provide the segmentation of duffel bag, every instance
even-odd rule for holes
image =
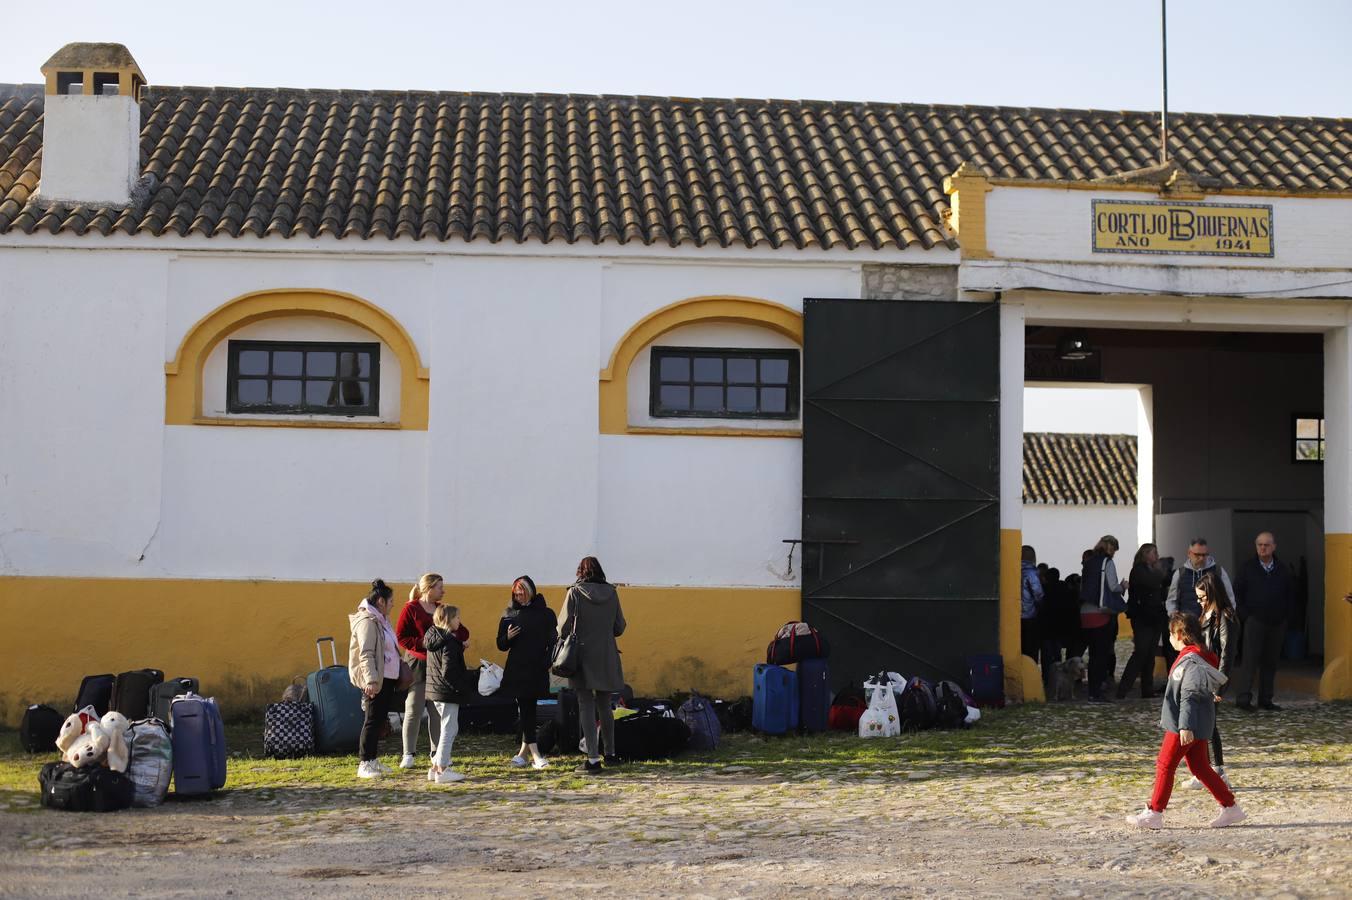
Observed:
[[[679,718],[655,713],[640,713],[615,721],[615,755],[624,760],[637,761],[670,758],[687,749],[691,735],[689,726]]]
[[[779,629],[774,638],[767,647],[766,662],[771,665],[786,665],[808,659],[829,657],[829,650],[826,640],[817,629],[805,622],[794,621],[787,623]]]
[[[148,718],[130,723],[126,738],[129,748],[129,761],[126,774],[133,784],[133,805],[139,807],[155,807],[163,802],[168,791],[173,771],[171,739],[166,724],[157,718]]]
[[[42,806],[53,809],[82,812],[105,812],[125,809],[131,806],[134,798],[133,782],[123,774],[101,766],[94,766],[78,769],[64,762],[52,762],[43,766],[39,774]]]

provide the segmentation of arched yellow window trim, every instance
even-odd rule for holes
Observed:
[[[422,363],[411,337],[398,321],[374,304],[355,296],[335,291],[312,289],[287,289],[252,292],[227,302],[197,322],[186,334],[173,361],[166,364],[166,425],[215,424],[311,427],[377,427],[424,430],[428,428],[430,372]],[[202,416],[203,370],[211,351],[224,339],[242,327],[261,320],[296,316],[319,316],[353,323],[377,335],[401,363],[400,422],[375,424],[343,419],[262,419],[206,418]]]
[[[630,366],[641,350],[667,332],[685,325],[706,322],[720,322],[755,325],[768,328],[793,340],[801,346],[803,339],[802,315],[797,311],[773,302],[748,297],[728,296],[705,296],[682,300],[655,311],[630,328],[614,347],[607,365],[599,374],[599,424],[601,434],[685,434],[772,437],[797,436],[798,430],[759,430],[714,427],[678,428],[632,427],[628,421],[628,374]]]

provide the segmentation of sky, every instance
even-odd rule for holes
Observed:
[[[1157,110],[1160,104],[1160,0],[907,0],[824,3],[685,0],[678,3],[630,2],[357,2],[350,0],[246,0],[217,4],[141,0],[135,3],[0,0],[0,21],[22,24],[23,40],[6,39],[0,55],[0,82],[38,82],[44,60],[67,41],[109,41],[127,44],[151,84],[316,88],[636,94]],[[1169,6],[1170,110],[1352,117],[1352,55],[1345,46],[1352,29],[1352,0],[1175,0]]]

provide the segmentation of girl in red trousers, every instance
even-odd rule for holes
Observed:
[[[1212,828],[1227,827],[1247,818],[1229,787],[1213,769],[1208,758],[1208,741],[1215,726],[1216,710],[1215,698],[1227,678],[1219,672],[1217,656],[1202,648],[1202,631],[1198,619],[1191,614],[1174,613],[1169,620],[1170,643],[1179,654],[1170,670],[1165,692],[1160,723],[1165,733],[1156,764],[1156,779],[1152,796],[1147,809],[1126,818],[1127,823],[1137,828],[1158,829],[1164,827],[1163,814],[1172,791],[1179,762],[1186,759],[1189,770],[1200,780],[1222,807],[1220,815],[1209,824]]]

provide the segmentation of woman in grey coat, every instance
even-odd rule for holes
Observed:
[[[577,692],[580,721],[588,759],[575,770],[581,774],[594,774],[603,771],[600,745],[602,741],[612,763],[615,751],[614,724],[611,695],[622,690],[624,679],[616,638],[624,633],[626,625],[616,589],[607,580],[598,559],[588,556],[580,562],[576,575],[577,581],[566,593],[559,619],[558,634],[560,638],[576,631],[579,656],[578,672],[570,679],[570,686]],[[600,719],[599,736],[596,724]]]

